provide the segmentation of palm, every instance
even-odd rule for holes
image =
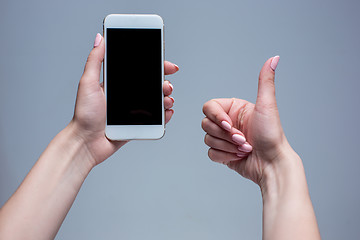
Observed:
[[[86,79],[82,79],[79,85],[78,93],[76,103],[75,116],[83,129],[91,134],[96,135],[100,132],[101,134],[104,132],[106,119],[105,114],[105,106],[106,106],[104,93],[99,83],[87,82],[86,83]]]
[[[79,130],[86,139],[89,149],[93,156],[97,164],[98,164],[108,157],[115,151],[126,143],[126,141],[111,142],[105,137],[106,107],[105,97],[103,89],[100,85],[99,81],[89,81],[84,75],[80,81],[76,103],[74,118],[78,125]]]

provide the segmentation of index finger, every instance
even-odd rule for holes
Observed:
[[[164,69],[165,75],[168,75],[176,73],[179,69],[179,67],[175,64],[168,61],[165,61],[164,64]]]
[[[212,99],[204,104],[203,109],[203,113],[212,121],[223,128],[224,129],[230,132],[233,125],[232,121],[228,114],[229,111],[232,104],[232,100],[230,99]]]

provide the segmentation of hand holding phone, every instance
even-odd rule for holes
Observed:
[[[150,15],[112,14],[107,16],[104,20],[105,55],[104,64],[104,83],[107,107],[106,108],[106,135],[109,139],[116,140],[143,139],[159,139],[164,135],[165,129],[164,97],[163,93],[164,71],[163,21],[159,15]]]
[[[105,53],[105,41],[101,34],[97,34],[95,40],[94,47],[91,51],[86,62],[85,68],[79,84],[76,101],[74,116],[70,124],[74,129],[74,133],[80,137],[76,137],[87,144],[94,159],[94,164],[96,165],[100,163],[110,156],[128,141],[111,141],[105,136],[106,116],[106,100],[103,86],[99,84],[102,64]],[[164,81],[163,86],[165,114],[165,124],[172,118],[173,112],[172,108],[173,102],[169,96],[172,92],[172,87],[168,81]],[[163,63],[165,75],[173,74],[178,71],[178,67],[170,62],[166,61]],[[135,63],[140,71],[142,67],[142,63],[138,61]],[[137,97],[138,93],[135,89],[131,97]]]

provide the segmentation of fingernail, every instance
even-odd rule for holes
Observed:
[[[221,125],[225,130],[230,132],[232,127],[231,126],[228,122],[224,121],[223,122],[222,120]]]
[[[179,67],[175,64],[173,64],[177,72],[179,69]]]
[[[280,57],[278,55],[274,57],[273,58],[271,62],[270,66],[274,72],[276,70]]]
[[[169,85],[171,89],[171,91],[173,91],[173,87],[174,88],[172,84],[170,82]]]
[[[175,101],[173,97],[169,97],[172,101],[174,104],[174,100]]]
[[[243,152],[247,152],[245,153],[251,152],[253,148],[252,147],[249,143],[245,143],[237,148],[239,149],[239,150]]]
[[[244,136],[238,134],[234,134],[232,137],[232,140],[237,143],[241,145],[245,143],[246,141],[245,137],[242,137]]]
[[[235,154],[239,157],[243,157],[248,155],[248,153],[244,152],[239,153]]]
[[[94,47],[100,46],[99,45],[102,39],[102,37],[100,33],[97,33],[94,43]]]

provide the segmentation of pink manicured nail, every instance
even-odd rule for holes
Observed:
[[[253,148],[252,147],[249,143],[245,143],[237,148],[239,149],[239,150],[243,152],[247,152],[245,153],[251,152]]]
[[[275,58],[274,56],[271,62],[270,66],[274,72],[276,70],[280,57],[279,56],[275,56]]]
[[[250,154],[246,153],[238,153],[237,156],[242,158],[245,157],[246,157]]]
[[[177,72],[179,69],[179,67],[175,64],[173,64]]]
[[[243,135],[238,134],[234,134],[232,137],[232,140],[237,143],[241,145],[245,143],[246,141],[245,137],[241,136]]]
[[[169,97],[174,104],[175,101],[173,97]]]
[[[102,37],[100,33],[97,33],[94,43],[94,47],[100,46],[99,45],[102,39]]]
[[[174,88],[172,84],[170,82],[169,85],[171,89],[171,91],[173,91],[173,87]]]
[[[231,126],[228,122],[224,121],[223,122],[222,120],[221,125],[225,130],[230,132],[232,127]]]

